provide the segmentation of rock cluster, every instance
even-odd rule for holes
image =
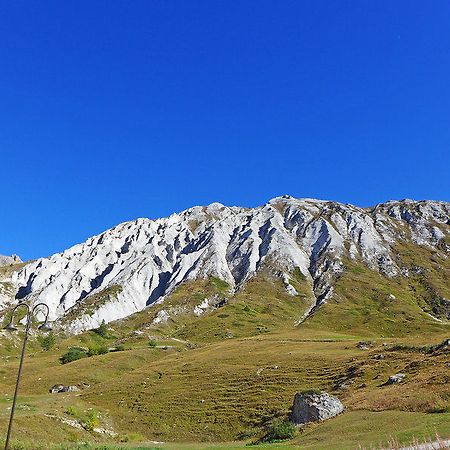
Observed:
[[[50,393],[54,394],[54,393],[73,392],[79,391],[79,389],[77,386],[73,385],[66,386],[61,384],[56,384],[50,388],[49,391]]]

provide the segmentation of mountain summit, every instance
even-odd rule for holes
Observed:
[[[205,207],[197,206],[165,218],[154,220],[143,218],[120,224],[61,253],[29,263],[12,275],[12,282],[17,288],[16,301],[26,299],[44,302],[50,307],[51,319],[63,322],[69,331],[78,332],[98,326],[103,320],[107,322],[126,317],[153,304],[161,302],[185,281],[215,277],[228,283],[231,293],[238,291],[254,276],[263,272],[282,280],[287,292],[295,297],[297,293],[289,278],[296,270],[308,283],[314,300],[305,312],[305,316],[332,296],[335,281],[345,270],[345,261],[352,261],[388,277],[409,277],[409,270],[398,257],[396,247],[403,244],[425,247],[439,253],[445,259],[449,254],[450,203],[435,201],[390,201],[371,208],[362,208],[337,202],[281,196],[257,208],[227,207],[217,202]]]

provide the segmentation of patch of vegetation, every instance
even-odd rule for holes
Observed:
[[[98,416],[98,412],[94,410],[89,410],[91,411],[88,411],[86,419],[83,422],[83,426],[87,431],[91,432],[97,427],[100,425],[99,417]]]
[[[5,277],[9,277],[13,274],[11,273],[18,271],[24,267],[24,266],[33,261],[27,261],[29,262],[24,262],[18,263],[2,266],[0,266],[0,276]]]
[[[323,392],[319,389],[308,389],[300,391],[300,394],[305,395],[321,395],[322,393]]]
[[[278,420],[271,424],[268,428],[267,432],[261,441],[270,443],[293,439],[297,433],[297,429],[295,425],[289,421],[285,420]]]
[[[428,413],[437,414],[450,413],[450,405],[439,405],[441,406],[436,406],[431,408],[427,410]]]
[[[211,284],[219,293],[224,294],[229,290],[230,286],[227,282],[217,277],[212,276],[208,279]]]
[[[189,220],[188,225],[189,228],[192,234],[195,234],[196,231],[200,225],[201,224],[199,220],[195,219],[193,220]]]
[[[65,364],[84,358],[89,356],[87,351],[84,349],[80,347],[70,347],[67,352],[63,354],[60,358],[60,363]]]
[[[103,320],[100,326],[92,331],[94,331],[96,333],[100,336],[104,338],[107,338],[108,336],[108,328],[106,324],[105,320]]]
[[[280,213],[283,217],[286,209],[286,203],[282,202],[274,202],[270,205]]]
[[[99,413],[95,410],[91,408],[87,410],[83,410],[79,407],[75,405],[69,405],[65,412],[68,415],[74,418],[86,431],[91,432],[96,428],[100,426]]]
[[[51,331],[46,335],[41,335],[37,337],[37,341],[44,351],[48,351],[52,349],[56,343],[56,339],[55,334]]]
[[[418,283],[414,278],[398,277],[388,278],[358,262],[345,260],[345,271],[335,283],[333,296],[306,321],[303,326],[310,329],[327,329],[339,333],[357,334],[362,337],[369,338],[376,336],[389,337],[398,337],[419,333],[423,334],[444,331],[447,324],[438,322],[424,313],[419,303],[417,293]]]
[[[98,309],[102,306],[107,303],[112,299],[117,297],[118,294],[122,292],[123,288],[119,285],[113,285],[104,289],[99,292],[94,294],[88,295],[82,300],[78,301],[74,306],[67,311],[64,317],[64,322],[69,322],[73,320],[78,317],[85,315],[91,315]]]
[[[126,348],[124,344],[118,344],[109,351],[114,352],[125,351],[126,349]]]
[[[306,281],[306,277],[301,271],[299,267],[296,267],[293,272],[293,275],[297,281],[302,282]]]
[[[89,357],[98,355],[102,355],[108,353],[109,351],[108,347],[104,345],[99,345],[101,346],[90,346],[88,350],[87,355]]]

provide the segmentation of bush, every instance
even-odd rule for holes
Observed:
[[[80,413],[77,407],[73,405],[70,405],[65,411],[65,413],[73,417],[77,417],[81,414]]]
[[[282,440],[292,439],[295,435],[297,430],[294,424],[288,421],[277,421],[270,425],[266,434],[263,440],[266,442],[272,442]]]
[[[126,350],[126,346],[125,348],[124,344],[119,344],[115,346],[111,351],[115,352],[124,351]]]
[[[150,339],[149,344],[148,342],[149,347],[154,348],[156,347],[158,343],[157,342],[155,339]]]
[[[94,410],[92,410],[88,413],[86,421],[82,424],[87,431],[92,432],[95,428],[99,426],[100,422],[98,417],[98,413]]]
[[[67,352],[60,357],[60,362],[63,364],[69,363],[76,360],[84,358],[88,356],[88,354],[83,348],[79,347],[70,347]]]
[[[50,331],[46,336],[38,336],[37,340],[40,345],[44,351],[49,351],[55,344],[56,343],[56,339],[54,333]]]
[[[105,354],[109,352],[109,348],[103,345],[102,345],[100,346],[93,346],[89,347],[87,354],[88,357]]]
[[[428,413],[440,414],[441,413],[449,413],[450,411],[450,406],[444,405],[439,405],[441,406],[436,406],[427,410]]]
[[[94,329],[94,332],[101,336],[102,337],[106,338],[108,334],[108,329],[104,319],[101,324],[98,328]]]

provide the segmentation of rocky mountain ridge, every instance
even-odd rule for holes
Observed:
[[[388,277],[409,276],[396,257],[395,246],[403,241],[435,249],[444,257],[449,256],[450,203],[435,201],[390,201],[371,208],[363,208],[336,202],[283,196],[275,198],[257,208],[228,207],[218,203],[203,207],[197,206],[166,218],[152,220],[143,218],[121,224],[61,253],[34,261],[13,274],[11,281],[17,288],[16,301],[26,299],[45,302],[49,305],[52,320],[63,320],[73,313],[65,327],[70,331],[77,332],[98,326],[103,320],[108,322],[125,317],[163,299],[185,281],[213,276],[228,282],[231,291],[238,289],[262,269],[269,269],[273,275],[282,279],[288,292],[295,297],[296,291],[289,283],[288,275],[298,269],[310,284],[315,300],[312,308],[322,304],[333,293],[333,282],[344,269],[343,260],[348,259],[360,262]]]

